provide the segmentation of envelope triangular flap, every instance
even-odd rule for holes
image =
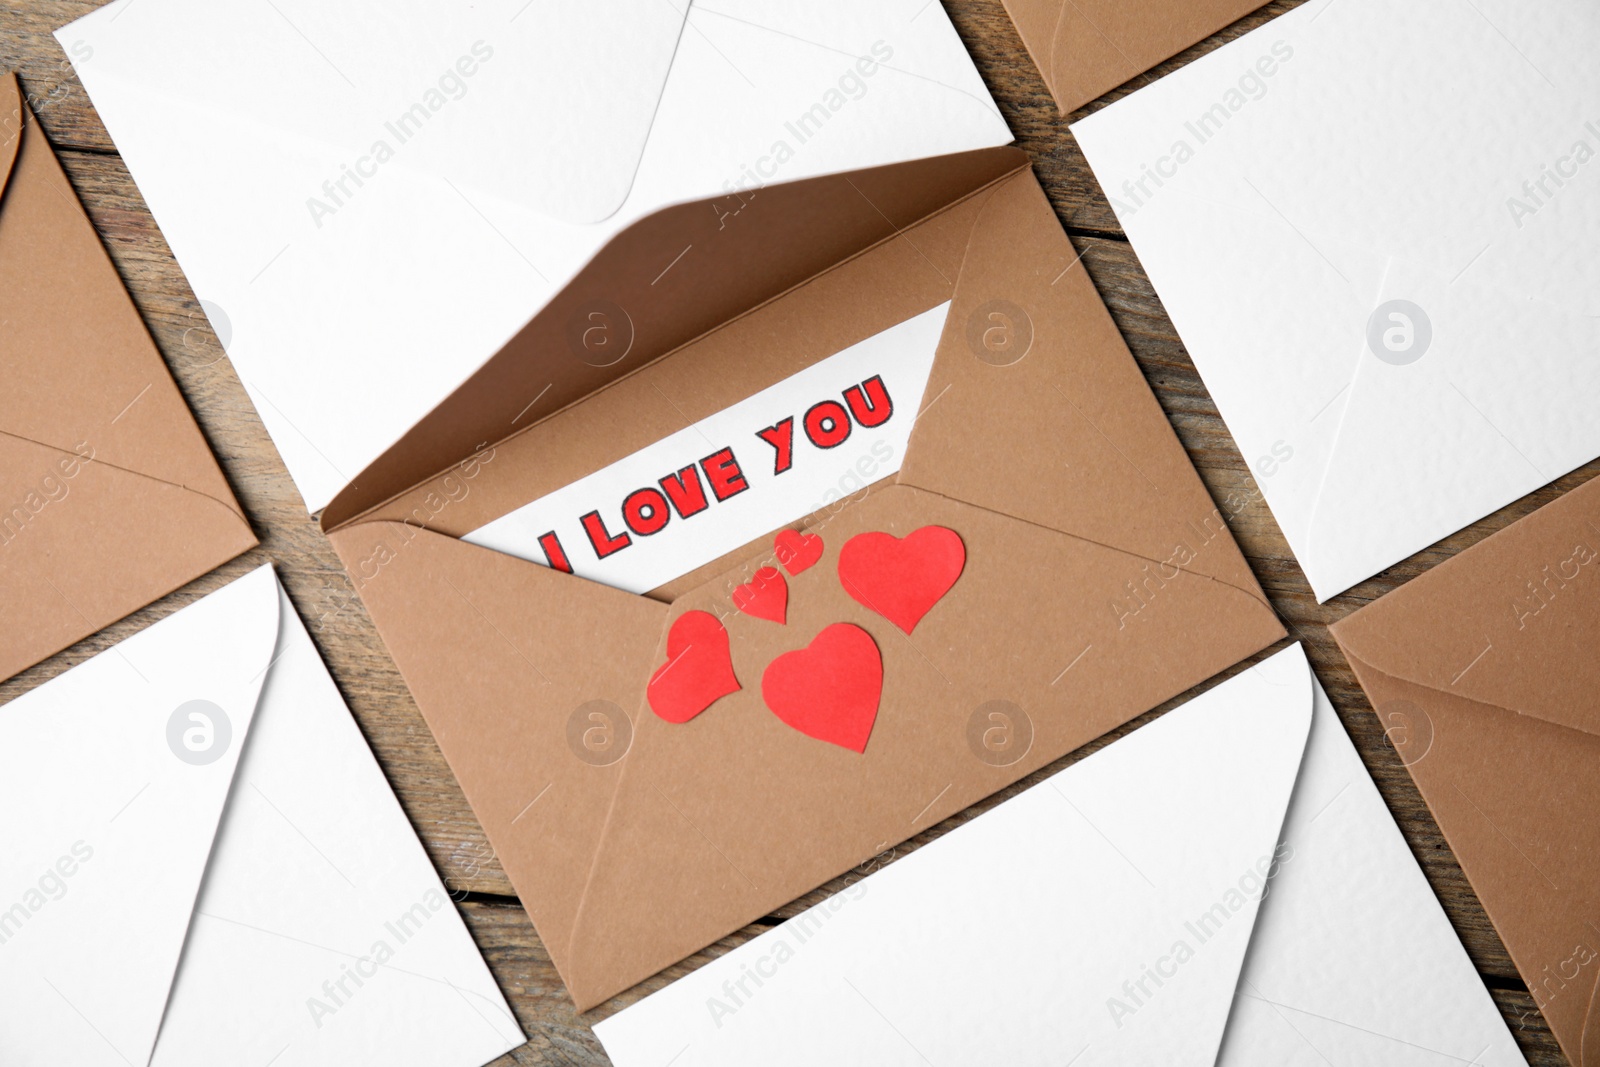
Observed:
[[[33,605],[34,616],[0,643],[0,677],[9,676],[188,582],[257,543],[224,478],[36,120],[11,82],[14,129],[15,160],[0,205],[0,292],[7,294],[6,325],[0,336],[0,484],[1,602]]]
[[[1026,156],[1013,148],[996,148],[765,187],[665,209],[632,225],[607,244],[581,273],[475,374],[349,484],[322,513],[322,527],[330,532],[491,445],[542,421],[699,337],[1027,164]]]
[[[1600,660],[1593,652],[1600,644],[1600,482],[1597,478],[1572,491],[1537,512],[1412,580],[1409,584],[1334,625],[1332,632],[1351,661],[1428,689],[1600,735]]]
[[[31,881],[52,893],[47,899],[35,891],[7,913],[0,963],[0,992],[9,1008],[0,1047],[8,1064],[149,1062],[205,870],[276,643],[279,618],[278,586],[270,567],[264,567],[31,691],[0,711],[8,743],[0,758],[0,798],[7,810],[34,812],[7,834],[7,886]],[[51,871],[62,888],[38,879]]]
[[[1227,610],[1253,614],[1269,611],[1264,595],[1123,340],[1037,182],[1020,175],[996,188],[973,227],[933,372],[899,481],[979,505],[1142,557],[1169,575],[1177,568],[1212,578],[1236,595]]]

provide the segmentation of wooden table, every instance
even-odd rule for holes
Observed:
[[[292,482],[113,144],[51,32],[99,6],[100,0],[10,0],[0,19],[0,71],[14,69],[263,543],[258,549],[0,687],[2,704],[269,560],[282,579],[530,1039],[499,1064],[599,1065],[608,1062],[588,1025],[861,876],[858,872],[835,881],[583,1018],[577,1015],[539,939],[325,537],[306,514]],[[1600,473],[1594,462],[1329,602],[1318,604],[1100,189],[998,0],[945,0],[945,5],[1021,146],[1032,156],[1037,172],[1142,369],[1281,616],[1304,644],[1325,687],[1530,1064],[1547,1067],[1566,1063],[1518,973],[1327,630],[1327,625]],[[1189,693],[899,848],[901,855],[1194,695]],[[1077,118],[1296,5],[1280,1],[1069,118]],[[210,131],[196,131],[192,155],[203,167]],[[1406,989],[1382,989],[1376,995],[1407,998]]]

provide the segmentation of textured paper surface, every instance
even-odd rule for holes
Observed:
[[[1600,15],[1580,0],[1530,8],[1501,0],[1474,5],[1310,2],[1074,125],[1075,133],[1319,599],[1327,599],[1600,454],[1600,428],[1591,412],[1600,384],[1600,260],[1589,252],[1600,235],[1600,72],[1590,58],[1600,39]]]
[[[242,1060],[302,1066],[340,1063],[377,1054],[392,1063],[475,1067],[522,1043],[520,1030],[269,565],[251,573],[0,709],[12,739],[0,788],[15,811],[45,792],[57,799],[10,835],[15,854],[0,882],[0,989],[16,1008],[0,1025],[0,1054],[8,1064],[153,1065],[190,1067]]]

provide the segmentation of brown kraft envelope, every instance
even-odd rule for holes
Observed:
[[[1263,6],[1261,0],[1002,0],[1062,114],[1067,115]]]
[[[745,199],[673,207],[621,234],[545,313],[328,507],[322,520],[576,1002],[586,1010],[1272,643],[1285,634],[1128,351],[1021,152],[996,149],[766,188]],[[825,542],[820,562],[791,578],[787,625],[731,611],[728,592],[774,558],[771,536],[643,597],[460,541],[457,537],[946,300],[952,304],[900,474],[796,524]],[[882,654],[882,702],[863,754],[789,728],[763,705],[763,668],[839,621],[865,629]],[[967,551],[962,576],[909,636],[847,595],[836,570],[841,546],[862,531],[905,535],[931,524],[957,532]],[[741,689],[679,726],[658,718],[645,698],[673,620],[694,609],[722,617]],[[600,313],[629,357],[607,369],[590,366],[573,330]],[[997,754],[985,732],[997,722],[1014,729]]]
[[[1578,1067],[1600,1067],[1600,483],[1597,478],[1337,623],[1331,629],[1568,1058]]]
[[[0,287],[6,310],[0,352],[0,600],[12,614],[0,643],[0,680],[9,677],[173,591],[254,546],[256,539],[127,292],[12,75],[0,81]]]

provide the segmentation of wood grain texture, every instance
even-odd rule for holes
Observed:
[[[264,429],[52,31],[99,6],[98,0],[9,0],[0,13],[0,70],[14,69],[263,542],[257,550],[1,686],[0,702],[8,701],[269,560],[273,562],[438,869],[451,890],[531,1040],[500,1063],[597,1066],[607,1062],[588,1025],[767,928],[759,923],[582,1018],[576,1014],[537,936],[329,544],[309,518]],[[1476,898],[1327,630],[1328,624],[1541,506],[1600,471],[1593,463],[1319,606],[1240,455],[1068,129],[1069,123],[1295,5],[1281,0],[1067,118],[1060,117],[998,0],[945,0],[947,8],[1021,146],[1031,154],[1041,180],[1152,387],[1281,616],[1306,645],[1313,664],[1401,828],[1532,1065],[1550,1067],[1566,1063]],[[898,848],[884,862],[919,846],[1187,699],[1192,692]],[[855,872],[783,908],[774,920],[795,914],[866,872]],[[203,157],[207,130],[196,133],[196,157]],[[1406,990],[1378,990],[1375,995],[1405,997]]]

